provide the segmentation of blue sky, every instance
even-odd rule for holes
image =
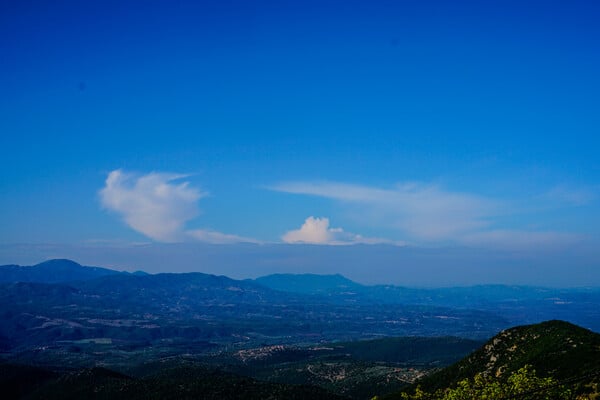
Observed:
[[[531,268],[532,274],[513,280],[532,284],[545,273],[549,259],[559,261],[548,284],[600,284],[599,260],[600,226],[598,139],[600,124],[600,6],[595,2],[443,2],[413,1],[383,2],[84,2],[22,2],[0,5],[0,178],[0,263],[31,262],[20,249],[28,245],[39,258],[74,254],[88,261],[143,268],[149,257],[102,259],[72,249],[115,242],[135,253],[137,242],[160,247],[177,244],[205,249],[210,244],[226,245],[226,251],[244,254],[245,242],[263,249],[259,259],[290,250],[294,260],[321,244],[320,252],[371,254],[375,246],[394,247],[390,254],[401,254],[402,249],[437,249],[448,254],[447,263],[463,254],[470,271],[456,270],[458,285],[482,265],[468,254],[482,250],[500,273],[478,274],[480,281],[510,281],[517,266]],[[320,268],[318,261],[294,264],[285,258],[279,268],[296,273]],[[390,255],[385,277],[401,283],[406,271],[396,271]],[[367,265],[339,266],[352,269],[356,279],[370,279]],[[323,255],[323,272],[335,270]],[[409,282],[426,285],[426,276]],[[253,275],[252,267],[236,274]],[[51,253],[37,252],[52,245]],[[443,268],[443,256],[434,263]]]

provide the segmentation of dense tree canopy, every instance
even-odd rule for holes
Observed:
[[[571,399],[583,400],[596,398],[590,395],[576,395],[567,387],[551,377],[540,378],[531,366],[525,366],[512,374],[504,381],[480,374],[476,374],[472,379],[466,379],[459,381],[457,385],[450,388],[440,389],[432,393],[424,391],[419,387],[412,393],[402,393],[401,398],[405,400],[502,400],[506,399],[525,400],[550,400]]]

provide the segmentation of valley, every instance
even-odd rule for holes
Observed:
[[[54,260],[41,266],[0,268],[0,363],[17,377],[4,385],[17,393],[20,374],[34,373],[26,368],[38,368],[36,376],[51,377],[39,383],[44,397],[65,379],[81,381],[100,374],[98,379],[111,381],[106,396],[114,396],[113,389],[132,395],[164,379],[164,371],[184,370],[194,378],[219,375],[218,381],[242,380],[247,392],[297,390],[289,388],[315,388],[315,396],[340,396],[358,400],[411,390],[416,384],[433,391],[455,384],[457,379],[467,379],[477,372],[501,376],[475,368],[486,360],[488,367],[495,371],[516,371],[520,366],[534,364],[541,373],[563,378],[596,368],[597,339],[590,339],[588,330],[573,325],[556,325],[555,342],[548,342],[544,348],[560,346],[564,339],[574,347],[568,348],[568,357],[557,351],[552,365],[560,363],[569,367],[550,369],[540,360],[540,350],[527,350],[530,342],[546,334],[528,334],[519,343],[497,348],[500,338],[512,337],[505,329],[549,316],[569,317],[570,320],[594,327],[598,323],[599,292],[593,289],[565,290],[526,287],[481,286],[481,287],[418,289],[397,287],[366,287],[339,276],[287,275],[264,277],[256,280],[234,280],[223,276],[200,274],[129,274],[96,267],[91,270],[67,260]],[[49,283],[35,269],[57,269]],[[179,384],[185,387],[192,382],[210,393],[210,384],[196,379]],[[508,362],[500,354],[523,355]],[[479,353],[493,345],[499,354]],[[490,358],[506,364],[489,366]],[[28,399],[41,394],[27,392]]]

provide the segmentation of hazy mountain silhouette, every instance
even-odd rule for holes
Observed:
[[[67,282],[87,280],[109,275],[124,274],[128,274],[126,273],[104,268],[83,266],[73,261],[65,259],[53,259],[31,266],[8,265],[0,266],[0,282],[27,282],[50,283],[63,283]]]

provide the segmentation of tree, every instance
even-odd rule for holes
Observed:
[[[417,387],[413,394],[402,393],[402,400],[506,400],[510,399],[521,400],[569,400],[574,399],[572,392],[566,387],[550,377],[538,377],[533,369],[527,365],[510,375],[506,380],[494,379],[480,373],[475,375],[472,379],[465,379],[458,382],[455,387],[439,390],[433,393],[428,393]],[[582,400],[589,398],[580,396],[576,398]]]

